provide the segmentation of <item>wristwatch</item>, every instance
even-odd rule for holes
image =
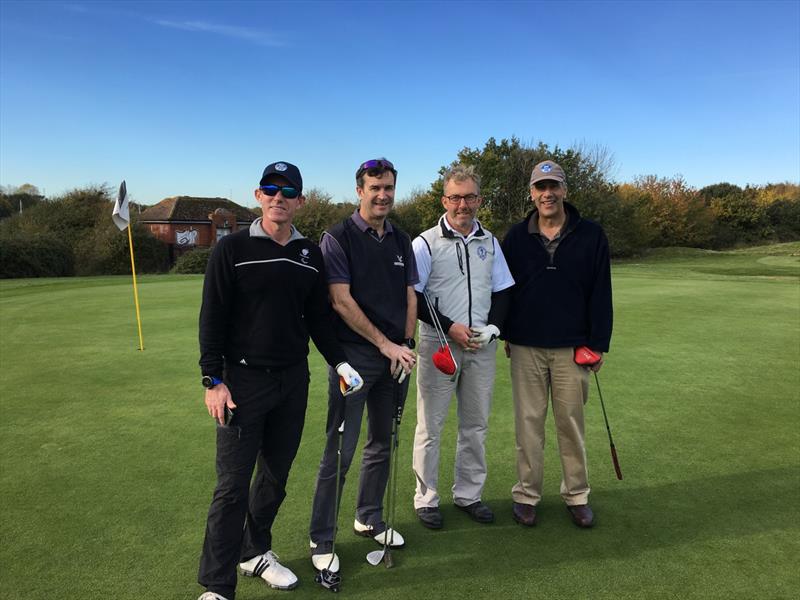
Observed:
[[[212,389],[217,385],[223,382],[223,380],[218,378],[214,376],[204,375],[202,378],[201,382],[203,386],[208,389]]]
[[[402,344],[406,346],[410,349],[415,349],[416,343],[415,344],[415,340],[412,336],[412,338],[408,338],[403,340]]]

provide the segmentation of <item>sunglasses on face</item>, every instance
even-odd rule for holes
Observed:
[[[538,191],[555,190],[560,188],[561,184],[558,181],[544,180],[543,181],[539,181],[533,184],[533,187]]]
[[[266,185],[262,185],[259,189],[266,195],[270,197],[274,196],[280,191],[284,198],[293,199],[299,196],[300,192],[294,187],[288,186]]]

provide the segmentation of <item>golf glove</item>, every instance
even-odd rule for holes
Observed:
[[[347,362],[341,362],[335,369],[345,383],[347,387],[345,391],[343,391],[343,395],[348,395],[358,391],[362,387],[364,382],[363,379],[355,369]]]
[[[490,343],[499,337],[500,333],[499,329],[494,325],[490,324],[483,327],[471,328],[473,335],[469,338],[469,342],[477,344],[481,347],[483,347]]]

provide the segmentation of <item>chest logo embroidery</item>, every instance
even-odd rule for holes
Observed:
[[[309,260],[310,253],[309,249],[305,248],[303,248],[300,253],[300,259],[301,263],[306,264],[308,264]]]
[[[478,256],[482,261],[485,261],[487,256],[487,251],[485,247],[481,246],[477,248],[477,252]]]
[[[395,267],[396,266],[404,267],[403,256],[401,255],[396,255],[396,261],[393,263]]]

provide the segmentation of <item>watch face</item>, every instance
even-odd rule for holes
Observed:
[[[415,347],[415,342],[414,338],[409,338],[404,341],[404,344],[410,349],[414,349]]]
[[[201,382],[204,387],[209,389],[213,387],[213,382],[212,377],[208,376],[203,376]]]

